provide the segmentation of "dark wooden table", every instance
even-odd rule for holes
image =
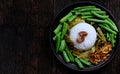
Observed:
[[[49,43],[49,38],[48,33],[49,35],[49,29],[51,21],[52,21],[60,10],[67,5],[75,2],[84,1],[90,1],[98,3],[102,5],[108,9],[113,14],[117,21],[120,27],[120,0],[0,0],[0,74],[72,74],[79,73],[70,70],[62,65],[55,57],[51,51]],[[110,63],[101,69],[97,71],[91,73],[91,74],[95,73],[96,74],[119,74],[120,72],[120,51],[118,48],[118,51],[116,55]]]

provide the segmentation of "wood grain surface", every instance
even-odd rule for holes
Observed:
[[[113,14],[116,19],[116,20],[120,27],[120,0],[0,0],[0,74],[80,74],[79,72],[72,71],[61,64],[56,58],[51,51],[51,49],[49,43],[49,32],[50,24],[55,17],[59,12],[59,11],[67,5],[74,3],[74,2],[85,1],[95,2],[100,4],[108,9]],[[110,63],[101,69],[97,71],[94,72],[84,73],[81,74],[118,74],[120,73],[120,51],[118,48],[118,53],[117,51],[116,55]]]

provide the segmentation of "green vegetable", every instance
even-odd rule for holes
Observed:
[[[72,54],[67,47],[65,50],[71,62],[74,62],[74,58]]]
[[[90,21],[100,23],[106,23],[106,21],[105,20],[101,20],[92,18],[88,18],[87,20],[86,18],[86,21]]]
[[[84,68],[84,67],[78,58],[75,58],[75,62],[76,62],[79,68]]]
[[[69,19],[68,17],[68,22],[71,22],[78,16],[75,15],[71,16]]]
[[[83,12],[85,13],[81,12],[80,13],[82,16],[87,15],[91,15],[91,12]]]
[[[90,62],[85,60],[81,58],[80,61],[84,64],[88,66],[91,66],[91,63]]]
[[[101,11],[94,11],[97,13],[103,15],[107,14],[105,13],[107,12],[103,11],[99,10]]]
[[[70,60],[67,55],[65,51],[63,51],[63,56],[64,60],[68,63],[70,62]]]
[[[76,10],[88,8],[96,8],[96,6],[83,6],[74,8]]]
[[[97,28],[98,34],[100,38],[103,42],[106,42],[106,38],[101,28],[99,27]]]
[[[77,15],[83,15],[81,16],[86,15],[91,15],[92,17],[92,15],[91,11],[87,12],[81,12],[77,10],[72,11]],[[105,17],[106,12],[99,10],[101,11],[93,11],[100,15],[104,15]]]
[[[102,9],[96,8],[89,8],[85,7],[87,8],[81,9],[79,11],[84,13],[85,12],[92,10],[93,11],[98,11]]]
[[[114,46],[115,40],[114,35],[115,34],[110,34],[111,41],[113,48]]]
[[[111,24],[111,25],[114,29],[117,33],[118,31],[118,30],[114,22],[109,18],[107,19]]]
[[[95,12],[97,11],[91,11],[91,13],[95,16],[99,18],[104,19],[108,18],[109,17],[105,15],[101,15],[97,13]]]
[[[64,23],[63,26],[61,38],[63,38],[66,33],[68,29],[68,24],[66,23]]]
[[[82,16],[81,18],[85,19],[92,18],[94,16]]]
[[[54,31],[55,34],[59,33],[62,27],[62,23],[61,25],[60,23]]]
[[[56,34],[53,38],[54,42],[56,39],[56,37],[61,35],[61,32],[60,32]]]
[[[59,51],[62,51],[60,52],[64,51],[64,50],[66,46],[66,44],[65,40],[62,40],[59,48]]]
[[[59,34],[57,37],[56,35],[56,52],[60,51],[59,50],[60,45],[61,41]],[[62,47],[61,46],[61,48],[62,48]]]
[[[107,33],[107,40],[110,41],[110,33],[107,32],[106,35]]]
[[[99,26],[107,31],[116,35],[117,33],[111,29],[101,24],[99,24]]]
[[[66,20],[67,22],[67,20],[71,15],[72,17],[72,12],[70,12],[59,21],[62,23],[64,23]]]
[[[115,25],[114,25],[109,21],[106,19],[105,21],[108,25],[109,23],[110,28],[117,32],[119,31],[115,28]]]

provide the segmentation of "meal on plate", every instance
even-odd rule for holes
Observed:
[[[56,53],[61,55],[66,63],[73,63],[77,65],[80,69],[83,68],[91,67],[92,65],[96,65],[102,62],[106,61],[110,54],[110,53],[114,47],[116,42],[116,38],[118,31],[118,30],[115,24],[110,18],[108,14],[103,10],[95,6],[80,6],[82,7],[77,7],[72,10],[67,14],[59,20],[59,24],[58,25],[55,29],[54,31],[54,35],[53,39],[55,43],[55,49]]]

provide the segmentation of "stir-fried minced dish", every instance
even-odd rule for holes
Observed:
[[[56,53],[60,54],[62,56],[66,63],[75,63],[79,68],[83,68],[90,67],[93,65],[96,65],[107,60],[107,59],[110,55],[110,53],[115,46],[117,33],[118,33],[118,30],[114,22],[110,19],[108,14],[103,10],[100,9],[95,6],[80,6],[82,7],[77,7],[72,10],[66,15],[62,18],[60,20],[59,24],[54,31],[54,35],[53,39],[56,45]]]

